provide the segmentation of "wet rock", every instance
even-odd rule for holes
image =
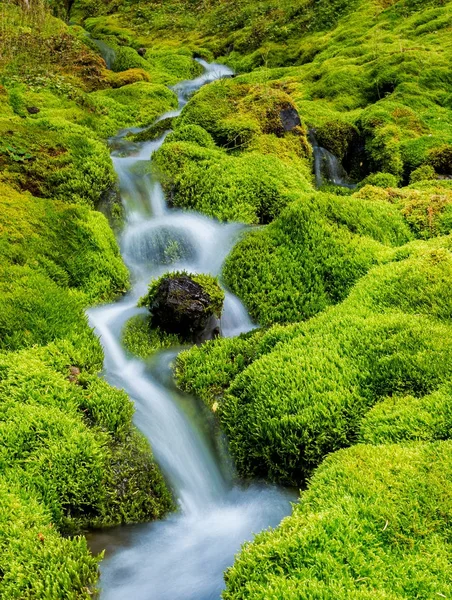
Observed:
[[[281,110],[280,113],[280,120],[285,132],[293,131],[297,127],[301,127],[301,120],[297,111],[295,107],[289,107]]]
[[[183,340],[199,344],[220,335],[220,317],[224,295],[214,278],[210,278],[209,288],[215,290],[211,295],[203,284],[195,280],[196,276],[181,273],[162,277],[150,290],[148,297],[144,301],[151,313],[151,326],[170,334],[176,334]]]
[[[139,48],[137,52],[138,52],[138,53],[141,57],[145,57],[147,49],[143,47],[141,48]]]
[[[142,142],[151,141],[155,140],[159,138],[167,131],[171,128],[173,124],[174,118],[168,117],[159,121],[158,121],[149,127],[140,132],[136,134],[129,135],[128,138],[135,142]]]
[[[26,109],[29,114],[34,115],[40,113],[40,109],[39,108],[35,106],[30,106],[32,107],[27,107]]]

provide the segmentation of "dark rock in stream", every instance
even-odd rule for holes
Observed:
[[[157,287],[152,293],[148,307],[151,313],[151,327],[157,327],[169,334],[176,334],[184,340],[199,344],[220,335],[220,322],[217,304],[203,286],[188,275],[180,274],[174,276],[170,275],[162,278]]]

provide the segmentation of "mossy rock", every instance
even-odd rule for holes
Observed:
[[[356,127],[343,121],[330,121],[315,130],[316,137],[320,145],[332,153],[342,162],[343,162],[347,155],[353,154],[353,146],[357,146],[359,139],[359,133]]]
[[[170,117],[158,121],[154,124],[149,127],[138,133],[127,136],[133,141],[136,142],[142,142],[153,141],[159,138],[167,131],[171,129],[174,119]]]
[[[410,184],[414,184],[421,181],[430,181],[435,180],[438,178],[434,168],[430,165],[422,165],[413,171],[410,176]]]
[[[436,148],[430,150],[428,157],[429,163],[435,170],[438,174],[452,176],[452,144],[446,144]]]
[[[150,285],[148,294],[141,299],[138,305],[147,307],[151,314],[151,327],[159,329],[167,334],[176,335],[182,340],[189,341],[198,341],[209,339],[220,333],[219,321],[222,311],[225,294],[214,277],[207,275],[191,275],[186,272],[176,272],[163,275]]]

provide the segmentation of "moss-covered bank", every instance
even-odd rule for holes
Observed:
[[[0,498],[1,547],[0,552],[0,596],[6,598],[90,598],[95,591],[100,557],[92,557],[81,534],[88,528],[159,519],[173,508],[173,500],[148,444],[132,424],[133,405],[125,393],[111,387],[98,377],[104,360],[101,346],[88,324],[84,310],[91,305],[112,300],[129,288],[128,274],[120,256],[118,245],[105,217],[94,210],[113,189],[116,181],[105,138],[124,126],[150,125],[159,114],[176,106],[176,96],[160,82],[132,80],[127,75],[114,81],[83,30],[70,27],[50,15],[44,4],[32,2],[28,11],[9,1],[1,6],[0,55]]]

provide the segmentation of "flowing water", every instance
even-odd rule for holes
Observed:
[[[90,535],[90,542],[94,551],[107,546],[107,557],[101,565],[101,599],[106,600],[201,600],[219,599],[223,586],[223,572],[232,562],[242,543],[264,528],[277,525],[290,510],[291,494],[276,487],[256,484],[246,486],[233,481],[227,461],[216,451],[206,414],[195,401],[177,392],[172,382],[170,365],[176,353],[167,351],[157,354],[151,364],[132,358],[123,350],[120,340],[121,329],[126,321],[144,310],[136,308],[137,299],[144,293],[150,280],[169,270],[219,274],[223,262],[244,226],[237,224],[222,224],[196,213],[167,208],[162,188],[145,167],[151,156],[162,144],[165,136],[154,142],[133,144],[123,131],[112,143],[114,164],[118,175],[126,216],[126,225],[120,241],[123,257],[130,270],[133,281],[133,290],[118,303],[89,310],[90,322],[100,337],[105,353],[104,375],[110,383],[126,390],[136,404],[135,422],[151,443],[155,456],[171,486],[179,506],[178,511],[162,521],[139,526],[116,528]],[[253,329],[253,324],[240,301],[227,291],[221,325],[223,335],[232,336]],[[181,83],[174,88],[179,98],[179,110],[162,116],[177,116],[191,94],[205,83],[232,74],[226,67],[200,61],[206,72],[194,81]]]
[[[309,133],[309,140],[313,149],[314,159],[314,170],[317,188],[319,188],[326,182],[328,182],[338,186],[345,187],[352,189],[356,187],[356,184],[350,183],[348,176],[339,159],[329,151],[319,145],[312,129]]]

